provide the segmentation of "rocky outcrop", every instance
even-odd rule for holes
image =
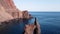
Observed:
[[[36,19],[36,17],[34,23],[35,24],[27,24],[25,27],[25,29],[24,34],[41,34],[40,26]]]
[[[32,18],[31,14],[29,14],[27,10],[23,11],[22,10],[22,15],[24,19],[31,19]]]
[[[33,34],[34,30],[36,26],[31,24],[29,24],[25,26],[25,30],[24,34]]]
[[[37,27],[34,29],[34,34],[41,34],[40,25],[35,17],[34,25]]]

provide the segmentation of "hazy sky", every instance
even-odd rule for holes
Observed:
[[[19,8],[20,10],[24,10],[35,11],[60,11],[60,0],[14,0],[14,2],[18,9]]]

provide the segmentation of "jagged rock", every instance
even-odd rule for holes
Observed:
[[[37,27],[34,29],[34,34],[41,34],[40,25],[35,17],[34,25]]]
[[[25,30],[24,34],[33,34],[34,30],[36,26],[32,24],[29,24],[25,25]]]
[[[40,26],[36,19],[36,17],[34,23],[35,24],[29,24],[25,25],[25,28],[24,31],[25,29],[24,34],[41,34]]]
[[[23,11],[22,10],[22,14],[24,19],[28,19],[32,18],[31,14],[29,14],[27,10]]]

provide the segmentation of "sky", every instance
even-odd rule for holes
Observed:
[[[13,0],[18,9],[22,10],[35,11],[60,11],[60,0]]]

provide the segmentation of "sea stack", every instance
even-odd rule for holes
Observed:
[[[34,23],[35,24],[29,24],[25,25],[25,29],[24,34],[41,34],[40,26],[39,23],[38,24],[36,17]]]
[[[36,27],[34,30],[34,34],[41,34],[40,26],[37,20],[37,18],[35,18],[34,24]]]

